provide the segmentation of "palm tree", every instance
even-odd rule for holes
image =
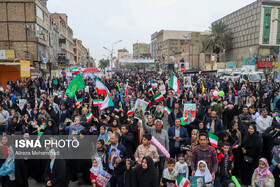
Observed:
[[[221,21],[219,21],[221,22],[213,23],[210,28],[211,34],[207,36],[205,40],[203,42],[203,47],[205,51],[212,52],[218,54],[221,52],[225,51],[223,50],[228,50],[232,48],[232,43],[233,37],[231,32],[229,31],[228,26],[228,25]]]
[[[99,68],[101,68],[104,72],[105,74],[105,68],[108,67],[109,63],[109,61],[110,60],[106,59],[103,58],[99,60]]]

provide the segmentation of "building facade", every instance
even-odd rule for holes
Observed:
[[[152,34],[151,37],[150,49],[151,57],[152,59],[156,59],[157,57],[157,39],[156,41],[157,37],[157,32],[156,32]]]
[[[88,65],[88,61],[89,53],[88,49],[83,46],[85,45],[83,45],[81,40],[79,40],[76,38],[74,38],[73,41],[74,45],[73,47],[74,53],[74,57],[75,65],[82,67],[87,67]]]
[[[205,32],[188,31],[168,30],[162,30],[158,32],[157,33],[155,37],[155,32],[152,36],[153,40],[152,39],[151,43],[155,42],[157,43],[152,46],[156,48],[156,53],[153,53],[153,55],[156,54],[156,58],[155,58],[157,65],[160,69],[173,69],[175,63],[179,63],[176,60],[175,56],[176,54],[181,52],[180,50],[185,43],[196,44],[198,44],[200,51],[202,44],[202,39],[207,35],[211,33]]]
[[[133,45],[133,58],[148,58],[150,55],[149,44],[143,43],[136,43],[134,44]]]
[[[280,11],[280,0],[258,0],[214,22],[218,22],[221,21],[227,24],[230,30],[233,34],[233,48],[226,52],[226,61],[234,61],[236,62],[241,61],[244,59],[252,58],[256,59],[257,65],[259,61],[260,62],[266,62],[261,65],[275,61],[277,61],[277,57],[279,52],[280,40],[280,31],[279,27]]]

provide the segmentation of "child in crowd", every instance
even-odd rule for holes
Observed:
[[[179,154],[178,156],[178,160],[180,160],[176,162],[175,167],[176,170],[178,174],[178,177],[180,177],[180,175],[185,176],[183,177],[188,178],[189,174],[189,170],[188,165],[185,161],[184,159],[184,155],[183,154]]]
[[[280,168],[280,139],[276,138],[274,141],[275,145],[272,150],[271,153],[272,151],[272,164],[271,164],[269,169],[272,173],[276,167]]]
[[[259,161],[259,167],[255,169],[255,170],[252,177],[251,186],[254,187],[269,187],[274,186],[275,180],[273,175],[269,170],[269,166],[267,160],[265,158],[261,158]]]
[[[106,149],[105,145],[104,140],[100,139],[99,141],[98,139],[97,146],[97,152],[98,156],[101,160],[104,170],[108,169],[107,168],[106,157]]]
[[[213,184],[212,180],[212,176],[205,161],[201,160],[197,163],[197,169],[194,176],[203,176],[205,181],[205,186],[207,187],[211,187]]]
[[[233,155],[230,150],[230,144],[227,142],[223,142],[221,150],[217,150],[218,156],[218,160],[219,164],[218,168],[219,168],[217,173],[215,183],[215,187],[218,187],[221,182],[222,187],[223,186],[224,186],[226,181],[229,179],[232,171],[232,165]]]
[[[169,158],[167,161],[167,168],[164,169],[162,179],[160,183],[160,186],[168,187],[172,187],[175,186],[175,177],[177,176],[177,172],[174,167],[175,167],[175,160],[173,158]]]
[[[92,185],[92,187],[102,187],[102,186],[98,184],[96,179],[99,173],[100,169],[103,169],[101,160],[98,156],[96,159],[95,157],[92,161],[92,163],[93,163],[91,168],[90,171],[90,178]]]

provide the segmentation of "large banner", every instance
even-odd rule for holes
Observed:
[[[24,60],[20,60],[20,73],[21,77],[30,77],[30,61]]]
[[[184,104],[184,111],[183,116],[186,118],[188,118],[187,124],[188,124],[194,121],[195,117],[196,109],[196,104]]]

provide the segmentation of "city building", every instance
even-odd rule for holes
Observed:
[[[129,53],[127,49],[125,48],[121,49],[119,49],[118,52],[118,59],[127,58],[128,58]]]
[[[149,48],[149,44],[144,43],[140,43],[136,42],[138,43],[133,44],[133,58],[149,58],[151,57]]]
[[[68,22],[68,16],[64,13],[52,13],[51,16],[54,20],[57,25],[58,25],[59,29],[59,35],[60,33],[59,40],[59,47],[60,47],[58,63],[59,63],[60,67],[68,71],[73,67],[76,66],[76,63],[74,59],[74,52],[73,48],[74,44],[73,39],[73,32],[71,28],[69,27]]]
[[[180,50],[174,54],[175,56],[175,61],[176,63],[180,62],[184,62],[185,66],[185,70],[196,69],[200,68],[199,64],[199,60],[200,52],[199,43],[193,44],[186,42],[186,43],[182,45]]]
[[[165,70],[168,69],[173,69],[176,62],[175,55],[176,53],[180,52],[181,47],[186,43],[194,44],[198,44],[199,46],[199,53],[202,48],[202,42],[203,38],[210,34],[209,32],[184,31],[175,30],[160,30],[160,31],[152,34],[151,48],[153,48],[152,51],[153,51],[152,56],[156,56],[155,60],[158,68]]]
[[[279,21],[280,17],[280,4],[279,0],[258,0],[236,11],[231,13],[213,23],[216,23],[221,21],[227,24],[230,30],[233,34],[233,47],[231,50],[225,51],[226,55],[226,61],[231,61],[235,62],[240,63],[246,59],[255,59],[256,64],[258,68],[267,67],[272,67],[273,61],[277,61],[277,57],[279,52],[280,40],[280,25]],[[243,65],[248,65],[245,63],[243,62]]]
[[[157,59],[157,42],[156,37],[157,39],[157,33],[159,32],[156,32],[152,34],[151,36],[150,51],[152,60],[153,59]]]
[[[74,44],[73,48],[74,52],[74,57],[75,65],[81,67],[87,67],[88,65],[89,52],[88,49],[83,46],[82,41],[77,39],[78,38],[74,38],[73,40]]]
[[[31,72],[40,70],[43,75],[50,71],[48,69],[49,58],[48,54],[49,40],[49,15],[45,0],[24,0],[20,1],[16,0],[2,0],[0,3],[0,50],[10,52],[10,56],[2,58],[0,64],[0,71],[1,77],[0,84],[6,83],[6,79],[10,78],[13,80],[20,77],[20,60],[26,60],[30,61],[31,68]]]

